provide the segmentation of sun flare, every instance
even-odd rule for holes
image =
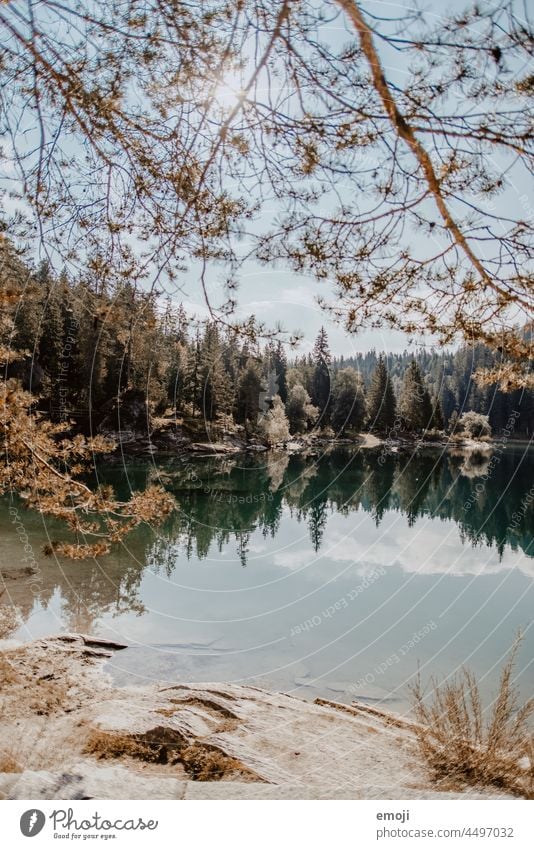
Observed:
[[[232,108],[244,99],[245,93],[243,89],[241,80],[237,75],[229,74],[223,77],[215,85],[212,91],[213,100],[224,109]]]

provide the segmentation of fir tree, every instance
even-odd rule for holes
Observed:
[[[313,359],[314,369],[311,384],[311,395],[312,403],[319,409],[321,422],[327,424],[330,419],[330,399],[331,387],[330,372],[331,358],[326,331],[324,327],[321,327],[314,346],[313,353]]]
[[[276,374],[278,389],[278,394],[282,402],[285,404],[287,400],[288,389],[287,382],[287,359],[283,344],[279,340],[273,354],[273,364]]]
[[[373,373],[367,401],[368,413],[368,421],[370,429],[386,433],[394,426],[396,414],[396,401],[394,391],[389,376],[384,357],[380,355]]]
[[[63,403],[62,399],[64,336],[64,316],[62,300],[58,282],[53,276],[48,262],[43,262],[40,266],[36,276],[36,280],[42,292],[43,299],[43,311],[40,332],[40,339],[37,356],[39,363],[45,372],[44,391],[48,399],[49,410],[52,421],[58,421],[64,417],[62,413]]]
[[[458,418],[459,420],[458,411],[454,409],[449,419],[448,424],[448,431],[451,435],[455,433],[458,427]]]
[[[436,430],[440,430],[440,431],[444,429],[444,422],[441,404],[439,397],[436,396],[431,402],[432,406],[432,414],[431,427]]]
[[[358,431],[363,427],[366,411],[364,394],[362,381],[355,369],[349,367],[342,369],[336,373],[333,385],[331,421],[336,433],[343,435],[347,427]]]
[[[428,391],[423,384],[420,370],[416,361],[412,359],[404,376],[402,389],[399,400],[399,412],[406,430],[420,432],[431,427],[432,415],[432,406]]]
[[[256,422],[259,410],[260,395],[262,391],[263,385],[262,377],[260,367],[257,361],[253,358],[249,357],[241,374],[238,385],[235,416],[237,421],[243,424],[252,423]]]
[[[201,344],[199,331],[197,330],[194,340],[188,351],[186,366],[184,390],[184,399],[191,404],[191,411],[194,418],[196,412],[200,410],[199,398],[200,394],[201,378]]]
[[[328,513],[328,507],[326,497],[316,497],[312,503],[309,511],[308,524],[311,542],[314,550],[317,553],[320,549],[327,523]]]
[[[213,321],[206,325],[204,337],[202,341],[200,353],[200,396],[199,401],[203,414],[208,421],[212,421],[221,413],[228,412],[232,407],[232,401],[230,387],[227,375],[224,369],[218,327]]]

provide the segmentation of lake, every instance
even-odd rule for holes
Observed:
[[[24,550],[4,502],[0,516],[1,562],[6,576],[3,600],[18,606],[20,620],[13,636],[24,640],[71,629],[108,637],[130,645],[107,665],[118,683],[143,683],[148,680],[248,682],[305,697],[321,696],[347,702],[356,697],[397,710],[406,709],[409,685],[419,670],[423,680],[451,675],[465,662],[479,675],[485,699],[495,689],[502,660],[520,627],[525,632],[518,663],[518,682],[524,697],[534,692],[534,449],[517,445],[482,454],[427,449],[417,452],[336,448],[310,456],[277,454],[135,461],[100,471],[123,494],[158,480],[175,494],[180,509],[160,530],[139,529],[111,554],[96,561],[76,562],[43,556],[42,545],[59,534],[58,525],[30,511],[20,514],[40,570],[36,576],[10,579],[8,567],[24,567]]]

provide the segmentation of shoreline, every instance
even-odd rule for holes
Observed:
[[[209,798],[355,799],[362,798],[450,799],[455,798],[491,799],[512,798],[509,794],[490,789],[436,784],[431,779],[417,749],[413,721],[362,703],[344,705],[325,699],[310,701],[254,687],[218,683],[155,685],[134,688],[113,686],[102,664],[125,646],[85,635],[71,634],[42,639],[14,647],[7,640],[0,644],[0,676],[2,681],[3,711],[0,733],[0,798],[192,799]]]
[[[123,457],[163,457],[168,456],[191,457],[253,455],[273,452],[290,455],[299,454],[312,454],[320,450],[330,450],[338,448],[349,448],[367,450],[380,450],[392,453],[408,450],[416,451],[439,448],[448,450],[456,449],[474,452],[489,452],[502,444],[502,439],[477,440],[469,438],[431,437],[427,439],[415,436],[404,435],[393,437],[365,432],[349,437],[332,437],[315,434],[297,435],[285,442],[269,446],[254,440],[245,440],[236,433],[222,434],[213,439],[199,438],[201,434],[185,435],[183,428],[176,427],[172,430],[168,428],[157,429],[150,435],[129,430],[119,432],[107,431],[99,434],[117,446],[106,457],[113,461]],[[507,444],[529,446],[533,441],[526,439],[507,440]]]

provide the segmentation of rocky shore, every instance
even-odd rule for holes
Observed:
[[[257,454],[269,451],[269,446],[253,439],[248,439],[239,431],[218,432],[212,436],[202,432],[191,433],[187,428],[165,421],[154,427],[149,436],[146,432],[127,429],[116,431],[105,431],[101,434],[116,446],[115,452],[109,456],[119,459],[126,457],[164,455],[181,456],[223,456],[243,454]],[[468,451],[491,452],[493,443],[465,438],[420,438],[404,436],[386,437],[369,433],[362,433],[348,437],[336,437],[313,432],[294,437],[274,447],[276,451],[288,454],[304,454],[312,456],[336,448],[380,449],[389,453],[404,451],[412,452],[427,448],[454,449]]]
[[[123,688],[113,687],[106,673],[105,662],[124,646],[83,635],[62,635],[18,645],[5,641],[0,644],[0,799],[145,799],[252,798],[314,799],[379,798],[383,799],[438,798],[505,798],[500,792],[433,784],[418,753],[413,724],[406,719],[356,702],[351,707],[320,699],[312,702],[252,687],[213,683]]]

